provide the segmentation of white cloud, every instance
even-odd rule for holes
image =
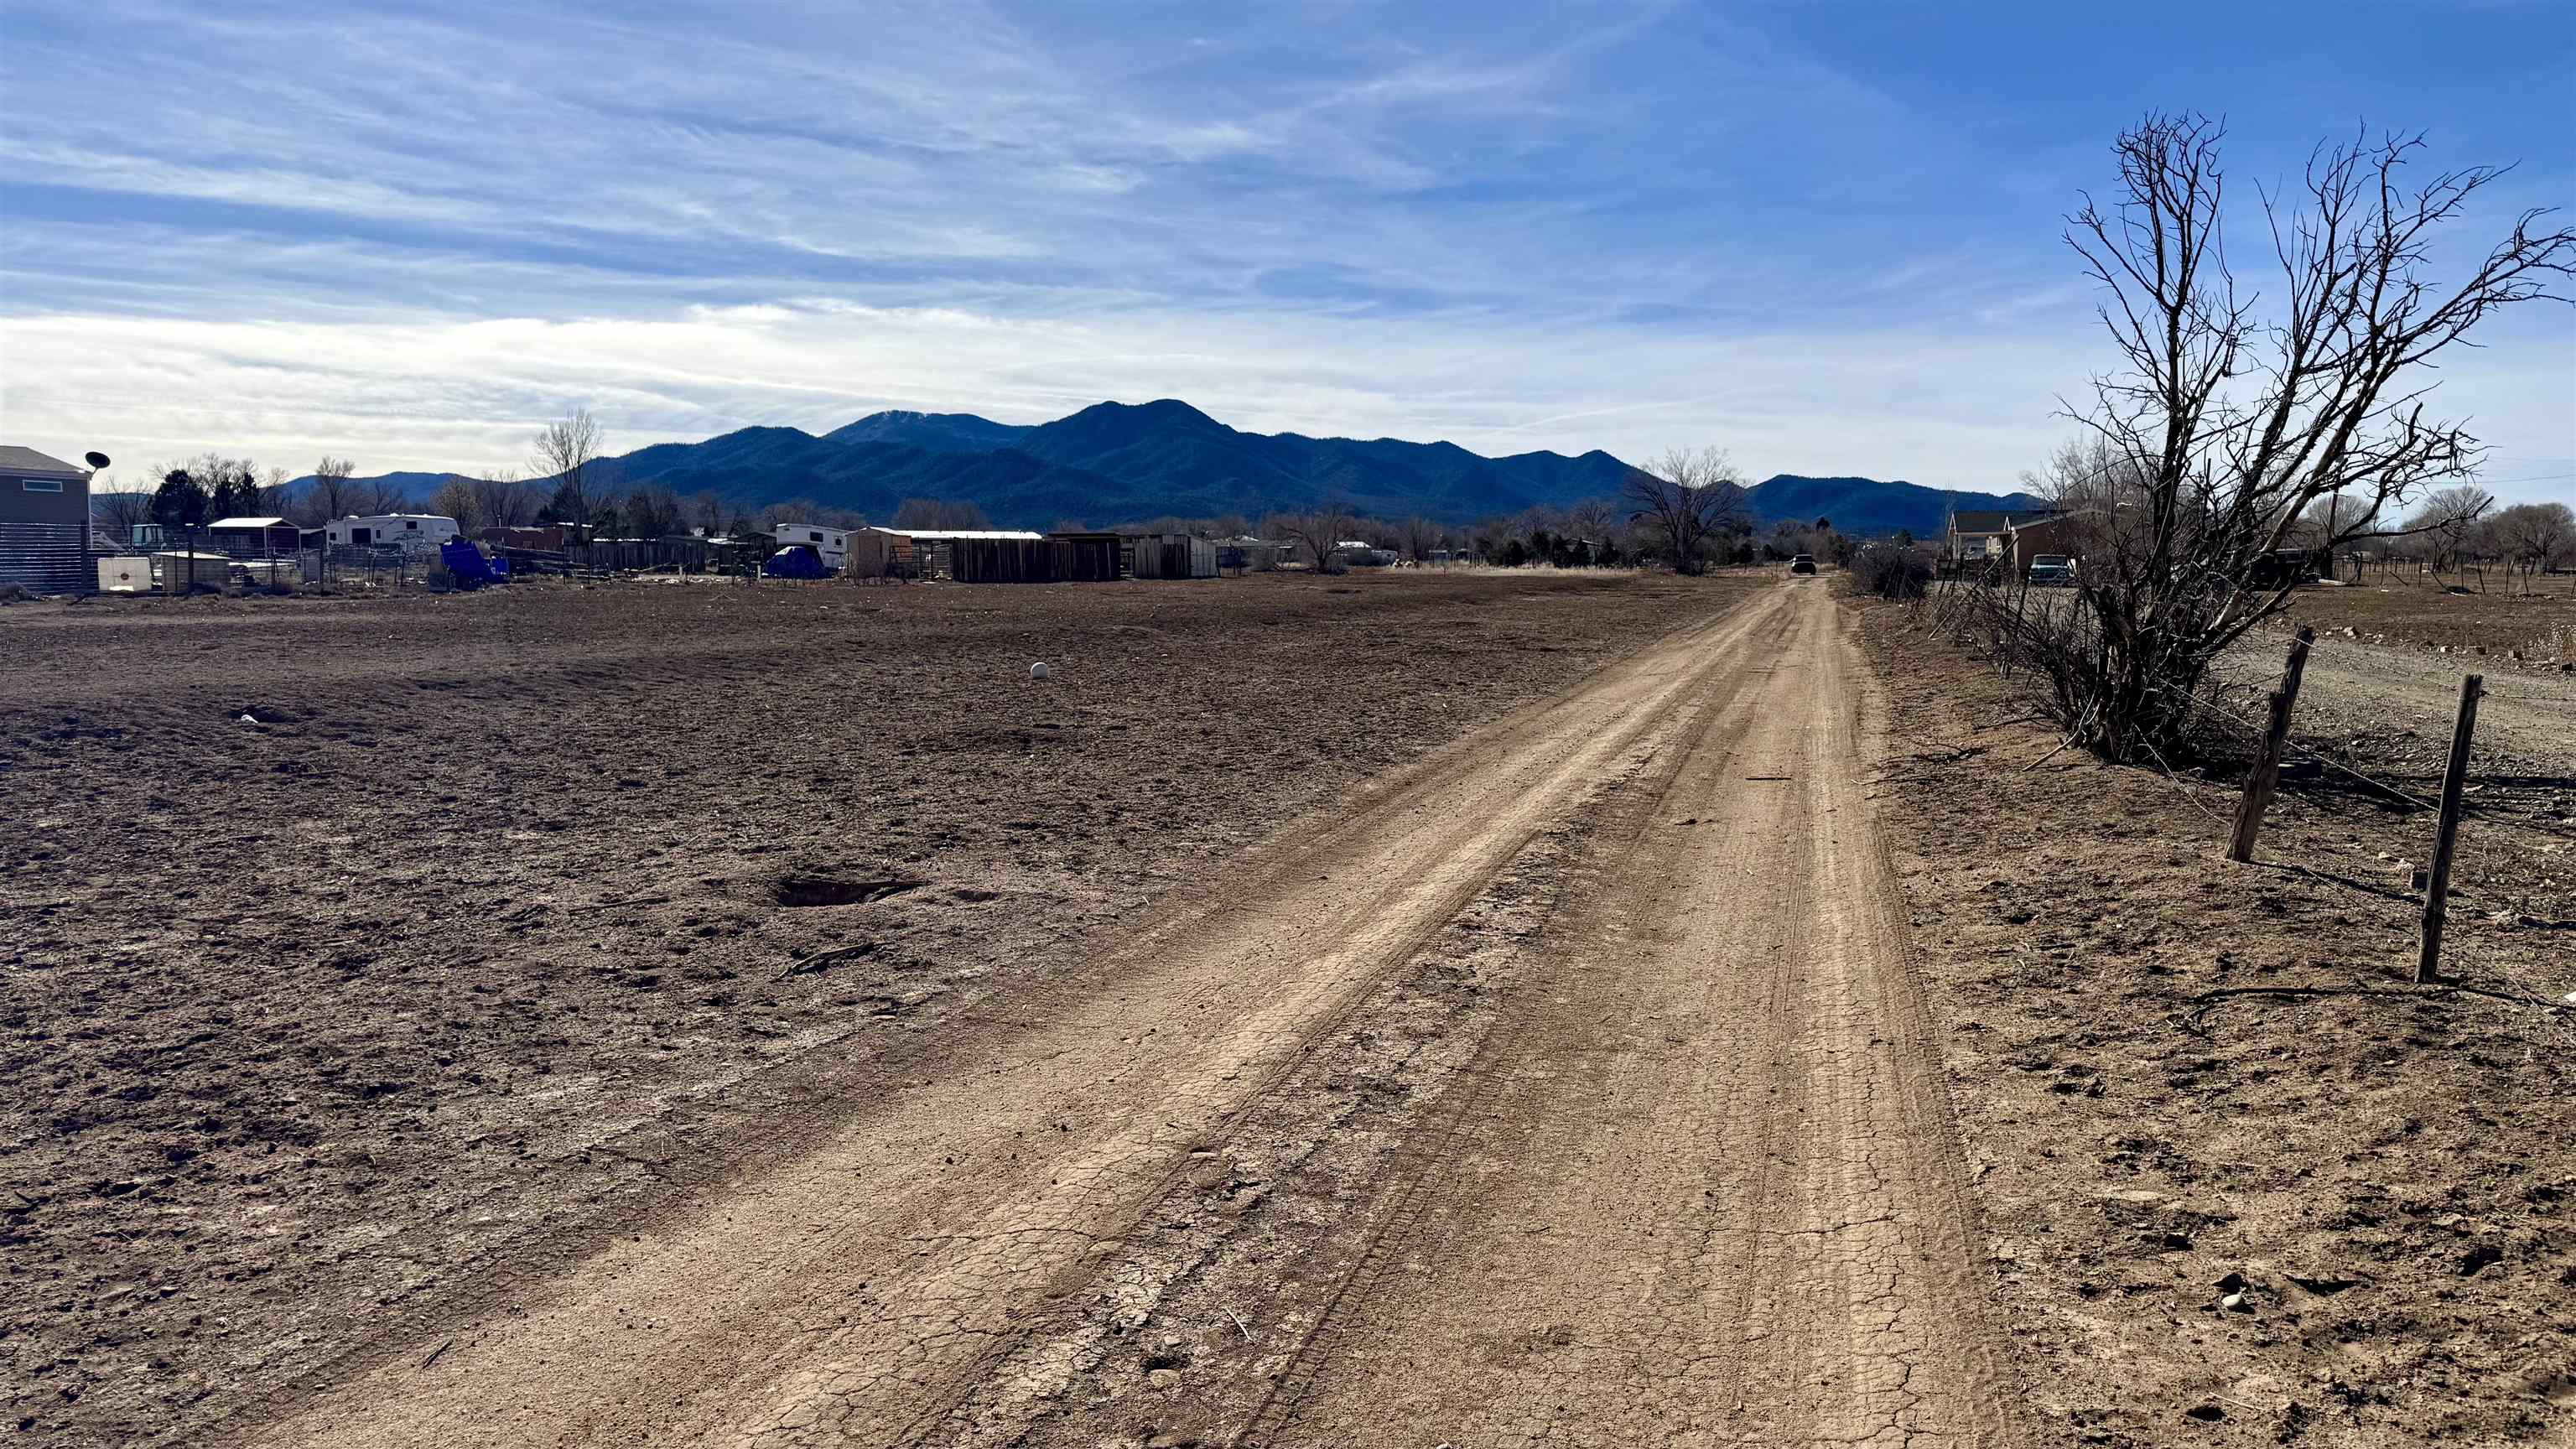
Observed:
[[[137,0],[16,0],[1,66],[14,100],[0,156],[37,201],[15,209],[0,273],[0,423],[13,442],[147,459],[225,447],[301,467],[327,448],[375,468],[483,467],[518,459],[535,422],[576,401],[594,405],[628,447],[762,422],[825,428],[881,405],[968,410],[1033,422],[1105,397],[1183,396],[1241,427],[1451,439],[1483,451],[1727,443],[1747,468],[2003,487],[2064,430],[2049,412],[2095,362],[2086,292],[2055,242],[2071,149],[1982,157],[1888,90],[1701,7],[1479,7],[1470,20],[1409,7],[1280,4],[1173,25],[1104,26],[1070,9],[931,3],[532,10],[461,0],[423,15],[315,5],[202,7]],[[2566,458],[2576,350],[2555,323],[2454,362],[2445,406],[2475,415],[2505,454]],[[113,64],[117,103],[98,103],[95,74]],[[2548,200],[2565,176],[2518,178]]]

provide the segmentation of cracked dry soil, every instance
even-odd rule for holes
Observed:
[[[589,1156],[591,1201],[634,1208],[555,1235],[520,1220],[530,1252],[480,1264],[456,1248],[474,1222],[432,1215],[388,1247],[456,1274],[394,1296],[403,1308],[309,1325],[341,1341],[206,1403],[181,1438],[266,1445],[589,1444],[2003,1444],[2019,1442],[1977,1226],[1894,882],[1861,782],[1885,726],[1877,690],[1822,582],[1736,577],[1659,599],[1668,629],[1436,749],[1386,762],[1324,811],[1129,896],[1110,891],[1020,948],[1062,964],[993,982],[833,958],[872,983],[847,1005],[873,1016],[929,984],[900,1033],[807,1024],[797,1051],[833,1065],[771,1100],[751,1073],[726,1090],[794,1123],[766,1152],[727,1149],[742,1120],[674,1091]],[[892,848],[830,870],[832,909],[880,932],[924,893],[964,895],[934,853]],[[781,966],[791,974],[848,943],[805,938]],[[773,904],[817,886],[753,872]]]

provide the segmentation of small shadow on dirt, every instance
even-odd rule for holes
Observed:
[[[928,882],[917,879],[889,877],[855,878],[822,874],[790,873],[775,879],[770,890],[771,898],[778,906],[793,908],[867,904],[921,888]]]

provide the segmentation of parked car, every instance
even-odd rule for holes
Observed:
[[[1812,555],[1802,553],[1795,556],[1790,564],[1790,571],[1794,574],[1815,574],[1817,570],[1815,561]]]
[[[2028,577],[2032,587],[2074,587],[2077,582],[2076,560],[2068,556],[2054,555],[2038,555],[2033,558]]]

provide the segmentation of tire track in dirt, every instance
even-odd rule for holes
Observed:
[[[1102,959],[1096,985],[997,1005],[953,1024],[947,1060],[912,1063],[881,1104],[801,1160],[612,1248],[466,1329],[429,1365],[391,1356],[254,1435],[259,1443],[699,1441],[721,1428],[754,1442],[892,1438],[925,1427],[1011,1342],[1025,1305],[1080,1279],[1085,1258],[1116,1237],[1239,1104],[1279,1079],[1343,1008],[1481,890],[1549,820],[1669,727],[1754,616],[1685,631],[1547,707],[1526,712],[1370,792],[1332,839],[1284,841],[1250,852],[1230,893],[1152,923]],[[1320,922],[1353,926],[1314,950]]]
[[[1467,1139],[1446,1153],[1419,1226],[1377,1245],[1298,1366],[1238,1442],[1272,1444],[1474,1443],[1998,1444],[2010,1439],[1960,1166],[1889,872],[1858,789],[1856,664],[1820,588],[1794,586],[1764,603],[1793,622],[1771,656],[1739,660],[1748,684],[1744,729],[1710,731],[1662,798],[1659,827],[1601,868],[1613,886],[1552,925],[1541,948],[1559,954],[1551,985],[1493,1081],[1476,1082]]]

